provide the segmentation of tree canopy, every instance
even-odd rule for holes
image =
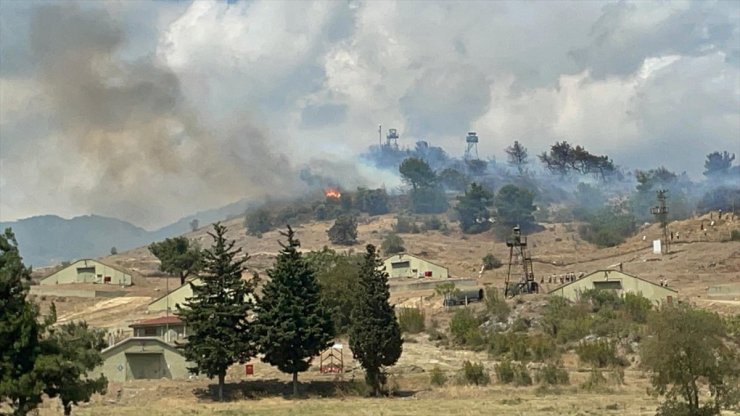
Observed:
[[[496,195],[494,203],[496,210],[496,219],[499,224],[508,228],[518,224],[524,232],[533,227],[535,223],[533,214],[536,208],[533,204],[534,194],[526,189],[511,185],[506,185],[500,189]]]
[[[735,158],[735,154],[730,154],[726,151],[721,152],[717,151],[707,154],[704,166],[705,170],[703,174],[710,179],[727,175]]]
[[[525,172],[526,166],[529,163],[528,158],[528,153],[526,148],[516,140],[513,144],[505,149],[508,159],[508,164],[517,170],[518,174],[521,175]]]
[[[482,185],[474,182],[470,186],[463,196],[458,197],[458,203],[455,209],[459,215],[461,229],[465,233],[473,234],[483,232],[490,228],[492,216],[489,209],[493,204],[493,193]]]
[[[617,169],[608,156],[600,156],[592,154],[579,145],[573,147],[566,140],[552,145],[549,152],[544,152],[538,156],[541,161],[550,172],[563,176],[575,173],[586,175],[593,175],[603,180],[608,178],[617,173]]]
[[[271,230],[273,226],[272,215],[267,209],[261,208],[247,213],[245,217],[245,222],[244,224],[247,230],[247,234],[261,238],[263,233],[265,233]]]
[[[287,243],[281,243],[282,248],[273,266],[267,272],[270,279],[264,286],[261,299],[257,307],[257,314],[261,336],[260,351],[263,355],[263,361],[277,367],[281,372],[293,374],[293,393],[297,396],[298,386],[298,373],[306,371],[309,367],[312,359],[331,345],[335,332],[331,312],[321,300],[320,287],[316,279],[315,272],[298,250],[300,243],[296,238],[292,229],[288,226],[288,231],[281,234],[287,238]]]
[[[329,239],[333,244],[346,245],[354,245],[357,241],[357,221],[355,217],[350,215],[340,215],[335,221],[333,225],[327,232]]]
[[[339,335],[347,333],[351,320],[351,313],[356,300],[356,292],[361,260],[361,256],[356,254],[339,253],[325,246],[322,250],[306,253],[306,261],[313,270],[320,287],[320,295],[323,303],[330,310],[336,331]]]
[[[184,285],[187,277],[198,273],[202,267],[202,251],[197,245],[192,243],[186,237],[180,236],[181,237],[168,238],[161,242],[156,242],[149,245],[149,251],[161,261],[160,270],[171,275],[179,276],[181,285]]]
[[[219,223],[215,223],[209,235],[214,239],[212,247],[203,251],[203,271],[200,276],[203,285],[192,285],[193,296],[187,299],[183,306],[177,305],[177,313],[188,326],[189,332],[187,343],[180,346],[185,357],[196,365],[188,370],[196,374],[205,374],[211,378],[217,376],[219,384],[218,393],[219,400],[223,400],[223,386],[227,369],[234,363],[244,363],[256,355],[258,338],[250,313],[254,310],[255,300],[254,290],[257,284],[257,278],[246,281],[241,278],[249,255],[240,256],[241,248],[235,248],[234,240],[227,240],[225,236],[227,229]]]
[[[399,167],[399,171],[404,181],[412,186],[414,190],[421,188],[430,188],[436,186],[438,181],[436,175],[427,162],[420,158],[411,157],[404,160]]]
[[[373,395],[378,395],[387,380],[382,367],[395,364],[401,355],[403,341],[401,337],[401,331],[394,310],[394,306],[389,303],[390,295],[388,281],[388,274],[383,270],[381,261],[373,245],[368,245],[361,269],[357,294],[357,301],[353,310],[349,341],[354,357],[360,362],[366,373],[366,381],[371,388]]]

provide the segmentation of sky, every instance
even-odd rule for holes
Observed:
[[[71,216],[91,214],[114,216],[148,228],[158,227],[200,210],[218,207],[245,197],[257,200],[306,192],[297,172],[306,167],[337,179],[343,186],[397,186],[397,176],[360,163],[356,156],[377,141],[378,124],[399,129],[401,145],[412,146],[420,138],[445,148],[451,155],[462,156],[467,131],[478,131],[480,156],[504,160],[504,148],[518,139],[534,156],[559,139],[584,146],[593,153],[606,154],[626,170],[665,167],[700,180],[705,154],[721,149],[740,154],[740,1],[663,2],[537,1],[520,2],[306,1],[148,1],[44,2],[0,1],[0,221],[45,214]]]

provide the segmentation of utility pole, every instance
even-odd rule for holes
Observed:
[[[666,204],[667,195],[667,190],[657,190],[657,196],[658,206],[651,208],[651,213],[655,216],[657,221],[659,221],[663,230],[663,245],[665,248],[665,254],[670,253],[669,244],[668,232],[667,228],[668,208]]]
[[[378,131],[379,139],[379,146],[382,147],[382,125],[379,125]]]

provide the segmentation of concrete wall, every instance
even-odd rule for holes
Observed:
[[[594,288],[601,282],[619,282],[622,288],[617,291],[621,294],[628,292],[638,293],[655,303],[670,302],[675,301],[677,296],[677,292],[672,290],[615,270],[603,270],[589,274],[578,280],[560,287],[550,292],[550,294],[563,296],[573,301],[577,300],[581,293]]]
[[[192,366],[174,347],[156,339],[146,338],[129,338],[103,352],[104,363],[93,371],[91,375],[96,375],[102,372],[109,381],[121,382],[143,377],[150,378],[161,378],[184,379],[189,378],[188,366]],[[150,368],[141,368],[143,365]]]
[[[40,281],[40,285],[51,285],[75,283],[106,283],[116,285],[131,285],[131,276],[124,272],[94,260],[87,259],[85,260],[80,260],[54,273]],[[110,277],[110,282],[105,282],[105,277]]]
[[[729,284],[719,285],[713,286],[708,288],[707,294],[710,299],[725,299],[732,300],[740,298],[740,283],[738,284]]]
[[[390,284],[390,292],[412,291],[419,290],[431,290],[435,289],[437,285],[445,283],[454,283],[456,288],[464,289],[468,288],[476,287],[478,282],[474,279],[462,279],[430,280],[425,279],[401,284]]]
[[[187,334],[185,325],[169,325],[167,326],[158,326],[140,327],[134,328],[134,337],[157,337],[169,343],[173,343],[176,341],[182,341],[186,338]]]
[[[111,298],[124,296],[128,293],[124,291],[90,290],[82,289],[70,289],[60,288],[56,286],[41,286],[35,285],[30,287],[29,293],[35,295],[40,296],[44,295],[49,296],[82,297],[83,298],[94,298],[96,297]]]
[[[202,284],[201,280],[196,278],[190,282],[185,282],[187,283],[170,292],[170,294],[157,299],[149,304],[147,308],[149,312],[159,312],[166,311],[168,306],[169,306],[170,311],[177,311],[176,305],[183,305],[187,298],[193,297],[193,293],[191,284],[196,285]]]
[[[448,270],[444,267],[437,265],[414,256],[402,253],[388,258],[384,262],[385,269],[390,278],[400,278],[405,277],[409,278],[424,277],[426,272],[431,272],[431,278],[440,278],[445,279],[449,277]],[[408,265],[404,264],[408,261]]]

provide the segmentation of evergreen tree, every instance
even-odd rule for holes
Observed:
[[[373,245],[367,245],[364,262],[361,268],[357,300],[352,316],[349,341],[354,357],[360,362],[366,373],[366,381],[372,389],[372,394],[377,396],[386,382],[386,377],[382,367],[395,364],[400,357],[403,343],[400,327],[394,311],[394,306],[389,303],[390,297],[387,272],[382,268],[382,263]]]
[[[300,243],[295,237],[293,230],[289,227],[287,233],[281,233],[288,238],[287,244],[280,243],[282,248],[272,268],[267,271],[270,281],[264,285],[261,299],[257,308],[258,323],[261,336],[260,351],[264,355],[262,360],[293,376],[293,394],[297,395],[298,373],[308,370],[312,358],[330,346],[335,333],[331,312],[321,300],[319,287],[314,270],[298,250]]]
[[[200,270],[202,266],[202,251],[196,244],[192,244],[186,237],[168,238],[161,242],[156,242],[149,245],[149,251],[161,261],[160,270],[171,275],[179,276],[181,285],[184,285],[187,277],[193,274],[197,274]]]
[[[225,236],[227,228],[216,222],[213,233],[208,233],[214,240],[212,248],[204,250],[203,271],[200,275],[203,285],[192,285],[193,297],[187,299],[183,307],[178,305],[178,314],[188,326],[189,332],[187,343],[181,346],[185,357],[196,365],[188,369],[195,374],[205,373],[209,378],[218,377],[218,398],[222,402],[224,381],[227,369],[234,363],[244,363],[256,355],[258,338],[250,316],[255,304],[254,290],[258,282],[256,277],[249,281],[241,280],[248,254],[237,260],[237,255],[241,252],[241,248],[235,249],[233,240],[227,240]]]
[[[493,193],[481,185],[474,182],[466,192],[464,196],[459,196],[457,205],[455,208],[459,215],[461,228],[464,233],[473,234],[484,232],[490,228],[491,224],[491,215],[489,208],[493,203]]]
[[[327,231],[328,237],[333,244],[346,245],[354,245],[357,241],[357,221],[355,217],[350,215],[340,215],[335,221],[334,225]]]
[[[40,350],[39,338],[42,328],[38,320],[39,314],[37,306],[26,300],[28,282],[30,281],[30,269],[23,264],[14,235],[10,229],[6,229],[4,234],[0,234],[0,404],[9,404],[15,414],[24,415],[40,403],[43,384],[33,371],[35,362]]]
[[[44,383],[44,392],[51,398],[57,397],[61,400],[65,415],[71,415],[72,405],[81,402],[88,402],[93,393],[105,393],[108,385],[107,379],[101,374],[97,377],[91,377],[90,372],[103,363],[101,351],[106,345],[103,331],[89,329],[85,321],[68,323],[57,327],[47,326],[48,332],[42,342],[42,353],[36,361],[35,370]],[[54,311],[51,317],[47,319],[48,326],[56,319]]]

